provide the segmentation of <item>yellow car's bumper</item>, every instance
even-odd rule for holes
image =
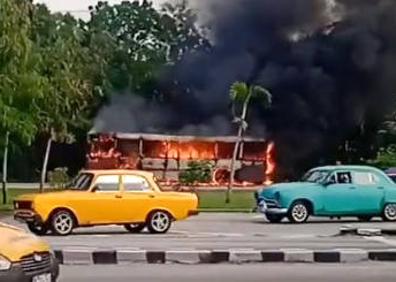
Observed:
[[[14,214],[14,219],[17,221],[25,223],[36,223],[40,224],[43,223],[42,218],[38,214],[31,210],[16,210]]]

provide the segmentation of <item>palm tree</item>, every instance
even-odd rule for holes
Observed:
[[[226,195],[226,203],[230,203],[231,191],[233,187],[235,175],[235,164],[240,146],[243,141],[243,135],[247,128],[248,128],[248,124],[246,120],[249,106],[251,101],[254,99],[261,100],[264,108],[268,108],[272,103],[272,96],[270,92],[266,89],[260,86],[252,85],[249,86],[247,83],[241,82],[236,82],[231,86],[230,93],[230,97],[233,105],[232,109],[233,117],[234,117],[233,122],[239,124],[238,131],[237,140],[235,144],[230,170],[230,176],[229,183]],[[238,109],[241,109],[239,113],[238,114]]]

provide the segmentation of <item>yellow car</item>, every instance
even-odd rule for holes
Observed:
[[[51,282],[56,281],[59,274],[59,266],[57,261],[52,254],[49,245],[35,236],[15,227],[0,223],[0,281],[3,282]]]
[[[39,194],[22,195],[14,201],[15,212],[14,216],[16,220],[26,222],[30,230],[37,235],[45,235],[49,229],[55,235],[68,235],[77,227],[87,227],[101,225],[123,225],[129,232],[136,233],[141,231],[146,227],[152,233],[167,233],[173,221],[185,219],[190,216],[198,214],[198,198],[194,193],[172,192],[163,192],[156,182],[153,174],[148,172],[123,170],[87,170],[80,173],[72,183],[67,191]]]

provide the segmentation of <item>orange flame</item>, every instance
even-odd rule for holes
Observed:
[[[268,146],[266,152],[266,170],[265,174],[266,178],[265,184],[268,185],[270,185],[274,183],[273,178],[276,167],[276,163],[274,157],[275,150],[275,146],[274,142],[271,142]]]
[[[216,158],[215,154],[214,145],[213,146],[202,143],[194,142],[189,143],[163,142],[162,150],[160,156],[163,158],[173,159],[190,160],[212,160]]]
[[[190,142],[167,141],[163,141],[148,143],[152,146],[146,146],[147,151],[145,154],[151,158],[170,159],[183,160],[187,161],[198,160],[214,161],[229,157],[226,153],[232,154],[232,147],[229,148],[223,144],[217,144],[209,142],[189,141]],[[143,169],[139,164],[140,160],[140,156],[136,154],[133,155],[129,154],[126,155],[120,152],[114,147],[108,146],[109,142],[107,143],[99,142],[92,147],[88,156],[88,167],[91,169],[113,169],[117,168],[132,169]],[[245,161],[250,161],[265,162],[265,179],[264,184],[269,185],[273,184],[276,167],[275,156],[275,142],[269,142],[264,151],[261,143],[256,150],[253,143],[246,149],[242,158]],[[202,187],[223,186],[227,185],[229,178],[229,168],[223,166],[215,169],[212,173],[212,179],[206,183],[198,183],[197,185]],[[251,183],[247,181],[236,181],[234,185],[238,187],[246,187],[258,185],[256,183]],[[161,182],[167,186],[173,186],[179,183],[175,180],[161,179]]]

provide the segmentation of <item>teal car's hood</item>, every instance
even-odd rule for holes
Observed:
[[[310,189],[318,187],[318,188],[322,186],[321,185],[316,183],[306,182],[293,182],[289,183],[283,183],[271,185],[270,187],[261,189],[258,194],[259,194],[259,197],[269,198],[273,198],[273,195],[278,192],[290,191],[294,191],[298,189]]]

